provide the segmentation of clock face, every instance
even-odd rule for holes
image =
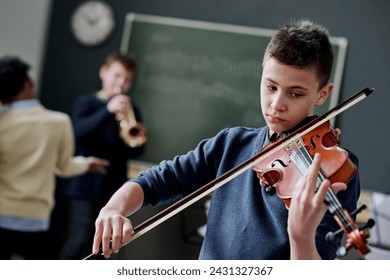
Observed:
[[[114,29],[115,25],[115,20],[113,11],[110,5],[105,2],[101,1],[87,1],[78,6],[74,12],[71,18],[71,28],[72,32],[77,40],[81,43],[88,46],[94,46],[103,43],[110,36]]]

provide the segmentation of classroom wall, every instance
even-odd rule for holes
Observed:
[[[43,60],[45,54],[46,36],[49,25],[49,15],[51,0],[16,0],[0,0],[0,36],[1,40],[0,47],[0,56],[9,55],[17,55],[31,64],[31,76],[36,81],[39,89],[41,74],[41,68]]]
[[[100,88],[97,72],[104,56],[110,51],[119,49],[126,14],[130,12],[173,17],[220,23],[226,23],[246,26],[277,29],[289,18],[307,17],[328,27],[332,36],[347,38],[349,42],[340,97],[342,101],[363,87],[372,87],[376,89],[373,95],[337,118],[336,125],[342,130],[341,141],[358,155],[361,161],[360,170],[362,185],[364,189],[380,191],[390,193],[390,188],[386,175],[390,160],[387,156],[387,138],[390,134],[390,126],[386,123],[390,118],[390,110],[386,109],[390,101],[390,95],[387,94],[390,54],[387,50],[390,39],[388,35],[390,2],[383,0],[345,0],[313,1],[307,0],[287,1],[277,0],[271,1],[249,0],[236,1],[232,0],[207,0],[191,1],[169,0],[162,1],[156,0],[131,1],[127,0],[108,1],[113,6],[117,19],[117,27],[111,39],[99,47],[83,47],[74,40],[69,29],[69,16],[81,0],[70,1],[54,1],[46,51],[42,85],[42,100],[48,107],[66,112],[70,112],[75,96]]]

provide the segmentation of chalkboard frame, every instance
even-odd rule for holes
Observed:
[[[133,13],[127,13],[121,44],[120,50],[124,52],[132,52],[131,47],[133,42],[132,34],[137,23],[145,23],[160,26],[166,26],[184,29],[189,32],[192,30],[199,30],[207,32],[211,31],[242,35],[255,36],[259,36],[268,40],[274,35],[277,30],[262,28],[242,26],[230,24],[226,24],[167,17]],[[181,154],[189,149],[194,148],[194,144],[198,142],[203,138],[211,137],[210,133],[203,136],[195,135],[190,142],[177,150],[173,147],[169,147],[169,140],[163,137],[164,129],[160,124],[155,124],[150,120],[145,124],[153,129],[161,128],[161,131],[153,131],[146,154],[141,159],[148,161],[152,161],[157,162],[163,159],[170,158],[177,154]],[[324,106],[325,111],[337,105],[339,100],[340,90],[344,68],[348,43],[347,39],[343,37],[335,37],[331,36],[330,40],[333,47],[337,48],[331,81],[334,83],[334,88],[330,98]],[[158,146],[165,147],[166,152],[160,153]],[[144,112],[144,115],[152,114],[152,112]],[[135,92],[137,92],[137,81],[135,84]],[[143,65],[141,63],[138,68],[142,69]],[[140,103],[141,111],[144,104]],[[134,99],[137,100],[137,94]],[[137,53],[134,53],[137,58]]]

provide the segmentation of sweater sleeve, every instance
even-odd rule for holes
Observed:
[[[184,197],[212,180],[216,177],[216,173],[223,154],[223,144],[225,136],[228,132],[227,128],[213,138],[207,139],[200,142],[196,148],[184,155],[177,156],[172,160],[167,160],[163,161],[158,165],[140,174],[138,178],[131,180],[140,184],[144,191],[145,197],[144,205],[155,205],[163,203],[179,197]]]
[[[61,134],[61,138],[59,148],[57,161],[56,165],[55,174],[61,177],[68,177],[82,174],[88,171],[89,165],[85,157],[79,156],[74,157],[74,137],[72,125],[69,117],[65,115],[62,127]]]
[[[101,128],[103,123],[111,120],[114,116],[107,110],[106,106],[102,106],[101,102],[104,102],[92,95],[85,95],[80,97],[75,104],[73,111],[72,116],[74,131],[76,139],[82,139],[94,133]]]

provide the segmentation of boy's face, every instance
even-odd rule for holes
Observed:
[[[332,90],[333,85],[329,84],[319,90],[319,84],[315,68],[303,69],[280,63],[276,59],[267,57],[264,61],[260,90],[261,107],[264,118],[271,131],[279,133],[289,130],[293,128],[306,117],[312,115],[315,107],[322,105]]]
[[[100,70],[99,74],[102,82],[102,90],[107,98],[109,98],[117,94],[121,93],[125,94],[129,90],[132,85],[133,79],[133,72],[127,70],[120,62],[115,62],[108,66],[103,66]]]

